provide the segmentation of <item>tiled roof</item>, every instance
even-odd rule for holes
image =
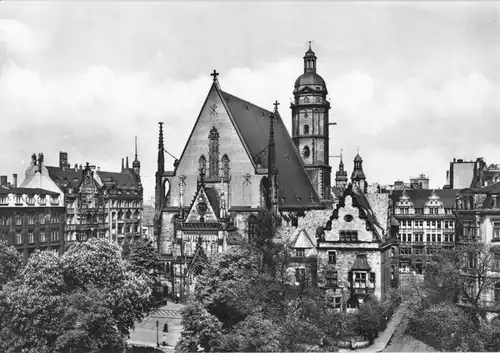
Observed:
[[[323,206],[309,179],[303,166],[300,157],[286,128],[280,116],[278,116],[275,126],[276,156],[276,166],[278,170],[278,181],[280,196],[285,198],[280,205],[281,209],[294,208],[304,209],[311,208],[320,208]],[[221,91],[222,97],[229,109],[237,128],[249,150],[250,154],[255,160],[259,157],[263,166],[267,167],[267,149],[269,138],[269,118],[271,112],[225,92]]]
[[[405,189],[406,193],[410,199],[413,203],[415,208],[424,208],[425,204],[431,195],[433,190],[431,189]],[[443,204],[444,208],[453,208],[455,203],[456,197],[460,190],[456,189],[434,189],[435,193]],[[392,194],[392,199],[393,207],[397,207],[395,206],[403,192],[403,190],[394,190]]]
[[[496,194],[500,194],[500,182],[497,182],[481,188],[477,191],[480,193],[487,193]]]
[[[46,167],[49,172],[49,176],[60,188],[71,187],[75,188],[79,186],[82,180],[83,176],[82,170],[68,169],[63,169],[58,167],[48,166]]]
[[[367,217],[367,221],[371,224],[374,231],[379,238],[382,239],[382,232],[385,228],[381,224],[377,218],[370,205],[370,204],[365,195],[362,191],[358,186],[352,186],[352,190],[348,193],[349,187],[343,195],[350,194],[353,199],[353,204],[358,206],[365,210],[365,213]]]
[[[59,187],[63,188],[70,187],[75,188],[79,187],[83,178],[83,170],[67,169],[51,166],[46,166],[50,177]],[[103,183],[107,186],[115,185],[117,188],[128,187],[138,187],[138,181],[134,171],[130,170],[127,170],[123,172],[117,172],[95,171]]]
[[[122,172],[114,172],[98,171],[96,172],[100,178],[102,182],[106,185],[110,184],[115,185],[119,188],[124,187],[138,187],[138,182],[136,174],[131,170],[126,170]]]
[[[13,194],[19,194],[17,195],[26,194],[36,194],[41,195],[39,194],[55,196],[59,195],[59,193],[43,189],[37,188],[0,188],[0,194],[4,195]]]

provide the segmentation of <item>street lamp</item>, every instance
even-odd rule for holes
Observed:
[[[156,321],[157,337],[157,347],[160,347],[159,342],[159,335],[158,331],[159,327],[159,322],[157,319]]]

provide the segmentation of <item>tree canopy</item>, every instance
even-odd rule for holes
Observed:
[[[105,239],[94,238],[86,242],[73,244],[60,258],[56,253],[48,251],[34,251],[19,276],[5,286],[0,299],[0,318],[2,328],[0,332],[0,350],[4,352],[69,352],[70,346],[73,352],[108,352],[125,347],[129,331],[143,316],[143,310],[151,293],[149,280],[146,276],[127,271],[125,261],[121,258],[120,248],[114,243]]]
[[[311,286],[304,286],[298,289],[293,285],[294,281],[287,271],[287,257],[283,247],[273,242],[275,224],[273,218],[267,214],[261,214],[257,230],[253,234],[250,242],[243,241],[226,252],[214,255],[207,261],[202,272],[198,277],[194,295],[182,313],[184,330],[176,348],[180,352],[188,352],[199,346],[205,351],[303,351],[308,344],[317,345],[324,336],[334,333],[335,329],[340,323],[342,315],[329,307],[323,293]]]

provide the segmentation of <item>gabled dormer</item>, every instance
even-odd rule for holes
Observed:
[[[292,237],[288,247],[291,253],[291,256],[298,257],[308,257],[316,255],[316,242],[312,239],[304,228],[297,228],[297,229]]]
[[[397,203],[396,202],[395,214],[398,215],[413,215],[415,214],[415,210],[414,205],[410,198],[406,192],[406,189],[403,189],[403,192],[400,197]]]
[[[445,214],[444,205],[442,201],[440,199],[438,195],[437,197],[435,190],[432,190],[431,194],[428,199],[424,205],[424,214],[429,215],[438,215]]]

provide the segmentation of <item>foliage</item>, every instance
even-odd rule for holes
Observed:
[[[0,241],[0,287],[4,283],[14,278],[17,273],[20,269],[22,265],[22,258],[18,251],[12,246],[7,246],[6,242]]]
[[[163,268],[163,263],[157,251],[149,241],[142,239],[131,243],[128,246],[127,269],[139,275],[141,274],[149,278],[152,292],[147,309],[149,309],[154,306],[156,301],[161,295],[161,293],[157,292],[157,284],[159,280],[159,274]]]
[[[380,330],[381,326],[380,325],[383,312],[383,308],[378,301],[374,296],[367,295],[362,303],[359,308],[357,313],[359,332],[372,342],[378,334]]]
[[[181,352],[191,351],[198,346],[205,351],[303,351],[305,346],[318,344],[326,335],[335,335],[340,324],[341,315],[328,307],[324,294],[306,284],[296,288],[287,270],[287,253],[271,239],[277,227],[272,216],[264,213],[260,215],[257,231],[250,242],[242,242],[227,252],[214,255],[207,261],[202,272],[198,277],[193,299],[183,312],[183,325],[190,328],[184,332],[175,350]]]
[[[440,302],[442,303],[432,305],[428,307],[422,307],[417,311],[411,311],[409,317],[408,330],[417,337],[430,341],[434,347],[444,349],[449,351],[456,350],[459,346],[467,344],[467,340],[471,339],[474,335],[476,329],[464,311],[451,303],[447,302]],[[477,341],[473,344],[477,346],[471,350],[476,351],[479,347]]]
[[[133,328],[136,321],[142,318],[142,310],[150,295],[149,280],[143,275],[137,275],[126,270],[126,265],[121,256],[119,246],[105,239],[92,239],[86,242],[74,244],[63,256],[47,251],[35,251],[18,277],[6,285],[0,303],[1,333],[0,350],[4,352],[15,352],[23,350],[41,352],[67,352],[71,346],[74,352],[97,352],[125,348],[129,330]]]

